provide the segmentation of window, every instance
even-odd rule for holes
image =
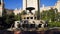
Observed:
[[[33,17],[30,18],[33,19]]]

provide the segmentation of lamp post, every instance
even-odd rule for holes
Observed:
[[[37,0],[38,4],[38,11],[40,11],[40,0]]]
[[[41,1],[37,0],[38,7],[37,18],[39,21],[40,17],[40,2]]]

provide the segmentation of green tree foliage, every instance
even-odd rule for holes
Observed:
[[[20,13],[16,15],[15,16],[15,20],[16,20],[20,21],[21,19],[21,13]]]
[[[14,16],[15,16],[13,12],[9,15],[7,15],[6,20],[5,20],[7,24],[11,24],[14,23],[14,19],[15,21]]]
[[[50,27],[59,27],[60,25],[60,14],[57,9],[58,8],[53,9],[52,7],[50,10],[46,10],[41,12],[41,19],[44,20],[48,20],[49,24],[48,22],[49,26]]]
[[[35,11],[35,15],[37,16],[37,20],[40,20],[40,11]]]
[[[2,21],[4,24],[7,16],[7,13],[5,9],[4,8],[2,15]]]
[[[14,16],[15,16],[13,12],[9,15],[9,13],[8,15],[5,9],[4,8],[2,19],[3,19],[2,22],[5,27],[4,28],[6,27],[7,28],[11,27],[11,24],[13,24],[15,19],[14,20]]]
[[[57,18],[57,22],[58,20],[60,23],[60,12],[58,12]]]
[[[49,16],[47,9],[46,11],[42,11],[41,14],[41,19],[44,20],[48,20],[49,19],[48,14]]]
[[[49,20],[54,21],[57,16],[57,9],[50,8],[52,9],[48,10],[42,11],[41,15],[41,19],[45,20]],[[56,9],[56,14],[55,12]]]
[[[7,15],[7,13],[5,9],[4,9],[2,13],[2,24],[3,28],[0,29],[4,29],[7,28],[7,23],[5,22]]]
[[[23,10],[21,14],[22,15],[23,15],[27,14],[25,10]]]
[[[54,21],[55,17],[55,13],[54,9],[51,8],[49,11],[51,11],[49,13],[50,15],[49,16],[51,19],[51,21]]]

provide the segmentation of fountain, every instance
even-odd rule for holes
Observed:
[[[27,7],[26,10],[29,10],[29,13],[33,14],[31,11],[35,9],[34,7]]]
[[[17,28],[18,28],[18,26],[20,23],[20,21],[15,21],[14,27]]]

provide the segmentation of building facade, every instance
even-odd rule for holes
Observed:
[[[16,10],[15,8],[14,13],[16,14],[21,13],[24,9],[25,11],[27,7],[34,7],[36,9],[31,12],[36,13],[34,12],[38,10],[38,1],[36,0],[23,0],[23,9]],[[59,13],[60,11],[60,0],[57,0],[57,1],[54,6],[44,6],[44,3],[41,8],[40,6],[40,12],[44,11],[42,10],[48,10],[52,8],[50,7],[55,8],[57,8]],[[27,14],[29,12],[27,9]],[[21,10],[22,10],[22,11],[21,12]]]
[[[40,6],[40,12],[42,12],[44,10],[49,10],[50,8],[54,8],[52,9],[57,8],[58,12],[60,12],[60,0],[58,0],[55,4],[54,6],[44,6],[44,4],[41,8]]]
[[[17,9],[17,8],[13,11],[15,15],[16,15],[22,12],[24,10],[20,9]]]
[[[38,0],[23,0],[23,10],[26,10],[26,8],[31,7],[35,8],[36,9],[32,11],[33,13],[38,10]],[[28,10],[27,12],[29,12]]]
[[[60,0],[58,0],[56,4],[55,3],[55,8],[57,8],[59,13],[60,11]]]
[[[0,0],[0,18],[2,16],[3,6],[3,0]]]

